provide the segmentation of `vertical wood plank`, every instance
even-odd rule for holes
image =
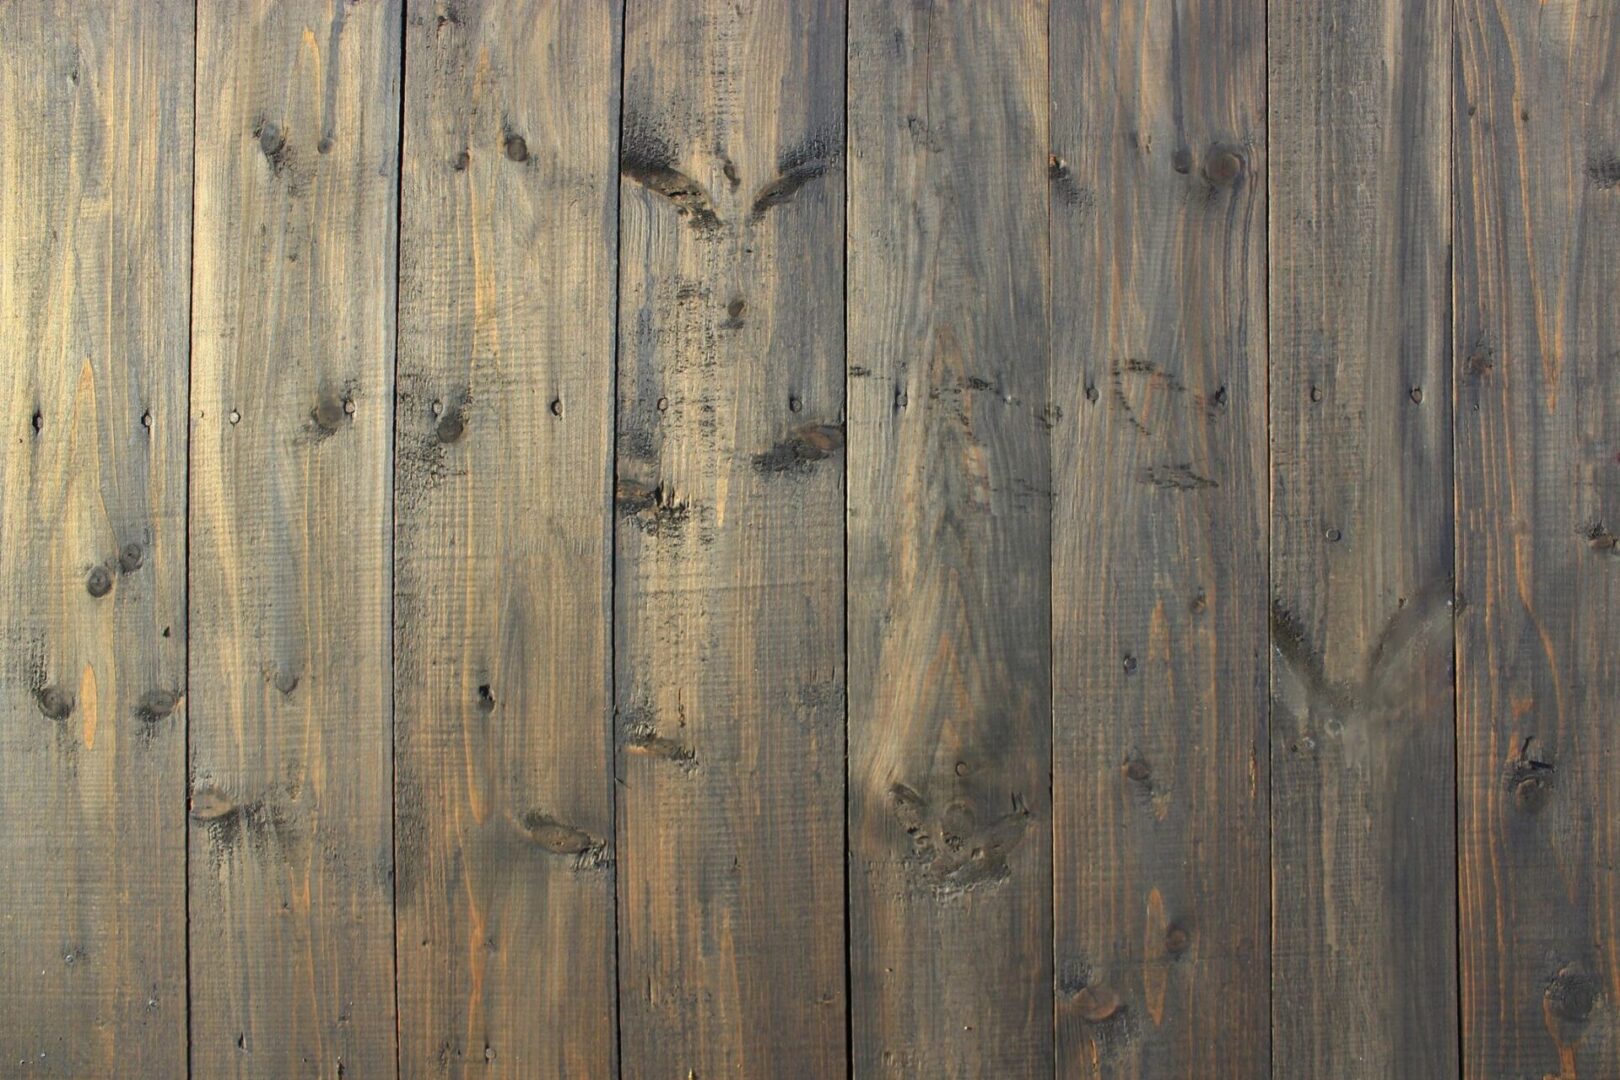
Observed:
[[[410,8],[406,44],[397,438],[396,688],[398,952],[402,1075],[409,1077],[482,1075],[608,1077],[615,1073],[614,918],[610,672],[611,499],[620,6],[609,0],[530,0],[520,4],[438,4]]]
[[[184,759],[185,749],[185,473],[191,195],[192,5],[164,0],[133,6],[108,2],[10,4],[0,10],[0,375],[5,417],[0,446],[0,873],[0,1075],[54,1077],[184,1075],[186,1028]]]
[[[191,488],[192,662],[190,885],[193,1074],[199,1076],[383,1075],[395,1070],[393,987],[390,598],[396,198],[401,47],[400,4],[204,0],[199,6]]]
[[[1272,553],[1272,630],[1275,1076],[1456,1076],[1457,1070],[1450,376],[1450,21],[1448,5],[1420,0],[1336,0],[1313,4],[1273,4],[1270,24]]]
[[[1052,31],[1051,233],[1054,286],[1054,771],[1057,1073],[1065,1077],[1263,1076],[1268,1056],[1265,618],[1266,185],[1263,2],[1231,3],[1067,4],[1054,8]]]
[[[1614,706],[1620,683],[1620,398],[1616,369],[1620,324],[1614,298],[1620,275],[1620,90],[1615,80],[1620,8],[1571,0],[1512,5],[1464,0],[1457,5],[1455,339],[1460,955],[1464,1074],[1472,1080],[1533,1076],[1565,1079],[1620,1076],[1620,789]]]
[[[831,0],[737,4],[715,0],[632,0],[625,13],[625,93],[622,141],[616,620],[621,1033],[624,1076],[837,1076],[845,1071],[842,764],[844,760],[842,310],[844,4]]]
[[[1048,331],[1046,4],[863,0],[853,5],[850,37],[849,548],[850,710],[849,801],[852,1051],[857,1076],[1049,1076],[1052,1067],[1050,739]]]

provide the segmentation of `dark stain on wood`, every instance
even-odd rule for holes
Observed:
[[[808,472],[817,462],[825,460],[844,447],[844,433],[841,426],[829,424],[809,424],[796,429],[769,449],[754,455],[752,460],[754,471],[767,476]]]
[[[1195,471],[1191,462],[1172,464],[1157,464],[1144,467],[1139,474],[1140,482],[1158,488],[1175,491],[1195,491],[1220,487],[1218,482]]]
[[[35,694],[35,701],[41,713],[49,719],[60,721],[65,720],[73,713],[76,702],[76,695],[71,689],[55,686],[40,688]]]
[[[778,162],[778,176],[760,189],[753,200],[751,213],[756,222],[771,208],[789,202],[801,188],[824,175],[835,164],[839,147],[829,140],[818,138],[806,142],[783,155]]]
[[[676,210],[699,236],[708,237],[716,235],[723,225],[706,190],[702,184],[681,172],[676,166],[673,146],[653,129],[627,114],[620,153],[620,171],[622,175],[673,204]]]

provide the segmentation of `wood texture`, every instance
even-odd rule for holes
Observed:
[[[0,1076],[183,1075],[186,1031],[184,760],[187,331],[190,263],[192,12],[190,4],[108,2],[10,4],[0,8],[0,392],[5,418],[0,445],[0,1004]]]
[[[1464,1075],[1472,1080],[1529,1076],[1579,1080],[1620,1075],[1620,898],[1614,868],[1620,856],[1620,792],[1614,702],[1620,687],[1620,547],[1620,387],[1615,370],[1620,319],[1614,304],[1620,261],[1620,90],[1614,80],[1620,45],[1620,9],[1570,0],[1504,5],[1465,0],[1457,5],[1455,347],[1460,953]]]
[[[1332,3],[1275,6],[1270,24],[1272,589],[1274,944],[1274,1077],[1457,1075],[1452,652],[1452,546],[1449,318],[1449,8],[1422,0],[1338,0]]]
[[[610,672],[610,561],[619,35],[617,3],[534,2],[413,8],[408,17],[402,199],[395,607],[399,995],[402,1075],[612,1076],[615,1068],[614,916]]]
[[[398,3],[253,2],[199,5],[191,487],[191,751],[190,866],[192,1072],[199,1077],[377,1076],[395,1069],[392,905],[390,616],[395,244],[402,19]]]
[[[1620,12],[1588,0],[543,0],[0,0],[0,958],[0,1077],[958,1077],[1600,1080],[1620,1078],[1619,738],[1620,628],[1620,315]]]
[[[836,1076],[845,1071],[842,770],[844,758],[843,571],[843,24],[841,3],[631,0],[625,15],[625,97],[621,152],[620,357],[618,374],[616,627],[621,1038],[624,1076]]]
[[[1056,1030],[1060,1077],[1263,1076],[1268,1048],[1265,649],[1266,138],[1263,4],[1238,2],[1054,6],[1051,42],[1054,488],[1053,572]]]
[[[1046,1076],[1052,1069],[1049,569],[1048,294],[1046,155],[1046,4],[868,0],[852,5],[849,50],[850,153],[849,294],[850,965],[854,1071],[858,1076]]]

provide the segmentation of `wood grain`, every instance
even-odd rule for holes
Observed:
[[[612,1076],[615,1069],[614,919],[610,670],[610,561],[619,34],[618,3],[535,0],[521,4],[454,4],[410,9],[407,27],[402,206],[395,608],[399,995],[403,1076]]]
[[[1420,0],[1337,0],[1331,3],[1275,6],[1270,24],[1272,589],[1274,939],[1273,1076],[1455,1076],[1457,1072],[1450,373],[1449,8]]]
[[[1611,713],[1620,687],[1620,272],[1620,12],[1590,0],[506,0],[0,0],[0,1063],[0,1076],[401,1077],[1462,1077],[1468,1080],[1613,1080],[1620,1075],[1620,747]]]
[[[209,2],[199,4],[191,485],[192,686],[190,848],[192,1071],[200,1077],[374,1076],[395,1070],[392,901],[390,589],[398,134],[402,23],[399,3]]]
[[[192,5],[161,1],[136,6],[112,2],[11,4],[0,9],[0,388],[5,420],[0,435],[0,892],[0,1074],[9,1076],[183,1075],[186,1033],[184,757],[185,751],[185,460],[191,192]]]
[[[844,761],[843,584],[843,4],[828,0],[736,4],[723,0],[632,0],[625,15],[625,92],[621,160],[620,362],[618,371],[616,628],[621,1036],[625,1077],[836,1076],[845,1073],[842,766]]]
[[[1263,4],[1244,0],[1217,5],[1137,3],[1054,7],[1051,39],[1054,485],[1053,567],[1056,1030],[1060,1077],[1263,1076],[1268,1056],[1265,644],[1266,138]]]
[[[855,1075],[951,1077],[1049,1075],[1052,1069],[1048,375],[1045,3],[866,1],[853,6],[850,32],[849,551],[850,707],[849,807],[852,1053]]]
[[[1614,78],[1620,47],[1620,8],[1563,0],[1534,5],[1464,1],[1457,5],[1455,331],[1460,957],[1464,1075],[1473,1080],[1530,1076],[1574,1080],[1620,1076],[1620,806],[1614,701],[1620,689],[1620,547],[1620,387],[1615,370],[1620,324],[1613,298],[1620,279],[1620,90]]]

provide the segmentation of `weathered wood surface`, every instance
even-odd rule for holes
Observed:
[[[1267,748],[1265,581],[1266,223],[1265,9],[1259,0],[1214,4],[1054,5],[1051,44],[1052,155],[1049,164],[1053,277],[1053,562],[1056,1013],[1058,1076],[1261,1076],[1266,1070],[1268,1041]]]
[[[1620,13],[1583,0],[1168,0],[201,0],[0,0],[0,860],[0,1076],[392,1076],[1438,1077],[1605,1080],[1620,1076],[1616,607],[1620,461],[1614,266],[1620,265]]]
[[[725,0],[632,0],[626,7],[622,144],[617,462],[616,669],[621,1037],[625,1077],[836,1076],[845,1072],[843,545],[843,4],[829,1],[738,4]]]
[[[1273,6],[1270,25],[1271,395],[1272,848],[1274,857],[1273,1076],[1455,1076],[1457,1070],[1450,358],[1449,7],[1424,0],[1337,0]]]
[[[1458,68],[1453,109],[1457,185],[1454,275],[1460,949],[1463,1067],[1468,1080],[1544,1077],[1572,1080],[1620,1076],[1620,779],[1620,734],[1614,714],[1620,682],[1620,377],[1620,318],[1614,300],[1620,272],[1620,89],[1615,80],[1620,8],[1569,0],[1507,5],[1465,0],[1457,5]]]
[[[395,601],[399,1004],[402,1076],[452,1076],[611,1076],[615,1067],[614,908],[610,667],[610,587],[619,30],[616,1],[532,0],[526,3],[412,8],[407,21],[400,274]]]
[[[185,883],[186,415],[191,193],[192,5],[164,1],[138,5],[101,1],[0,5],[0,392],[6,416],[0,446],[0,1076],[184,1075],[186,1035]]]
[[[849,891],[852,1056],[856,1076],[1048,1076],[1052,1070],[1049,580],[1049,492],[1046,4],[1041,2],[912,4],[907,0],[870,0],[852,5],[849,47],[850,184],[849,255]]]
[[[192,1071],[201,1077],[377,1076],[395,1070],[390,627],[397,179],[402,20],[400,4],[205,0],[198,9],[191,481],[190,965]]]

